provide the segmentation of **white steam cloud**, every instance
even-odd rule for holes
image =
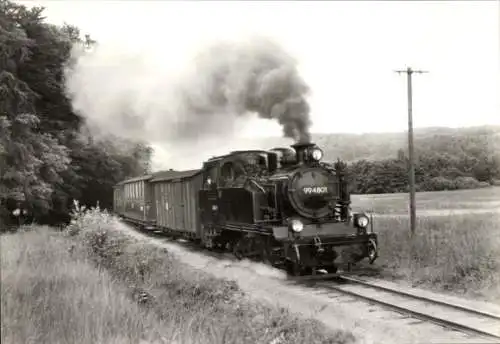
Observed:
[[[130,52],[115,46],[97,45],[88,53],[74,48],[72,59],[66,71],[66,91],[71,100],[74,111],[83,116],[94,135],[112,135],[153,143],[169,161],[162,163],[155,162],[157,168],[196,168],[211,155],[225,153],[229,150],[255,147],[242,147],[242,142],[236,135],[240,127],[255,117],[277,121],[283,129],[283,135],[296,141],[306,141],[310,139],[309,128],[311,124],[307,97],[309,89],[297,71],[297,62],[276,43],[260,36],[244,40],[219,42],[208,45],[180,63],[166,62],[151,54]]]

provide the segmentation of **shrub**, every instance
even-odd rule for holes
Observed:
[[[489,183],[482,183],[472,177],[457,177],[454,181],[456,190],[457,189],[473,189],[481,187]]]

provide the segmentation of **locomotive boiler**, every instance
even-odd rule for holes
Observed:
[[[199,170],[181,171],[164,171],[123,181],[115,186],[114,210],[124,219],[147,229],[159,230],[197,241],[207,249],[231,250],[236,257],[260,260],[272,265],[286,268],[293,275],[313,273],[321,269],[333,273],[340,267],[348,268],[366,257],[371,263],[378,257],[377,237],[369,218],[365,213],[351,213],[350,196],[345,175],[345,164],[339,161],[333,165],[322,162],[323,152],[315,143],[300,143],[289,147],[266,150],[252,150],[236,151],[207,160]]]

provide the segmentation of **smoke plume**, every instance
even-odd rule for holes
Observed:
[[[144,54],[132,54],[116,48],[96,45],[91,52],[82,53],[75,50],[71,64],[66,71],[66,90],[75,111],[83,116],[95,134],[105,135],[109,134],[161,144],[169,144],[173,147],[188,147],[223,137],[230,139],[240,121],[253,114],[261,118],[277,121],[282,127],[284,136],[297,141],[310,141],[309,128],[311,124],[307,99],[309,88],[298,73],[296,60],[277,44],[271,40],[260,37],[253,37],[246,40],[213,43],[195,54],[183,66],[177,65],[165,66]]]

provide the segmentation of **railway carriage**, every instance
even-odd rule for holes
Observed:
[[[180,234],[186,237],[196,239],[201,237],[200,231],[201,227],[198,214],[199,212],[198,191],[200,190],[202,181],[202,175],[200,170],[178,171],[166,171],[155,174],[149,181],[150,186],[154,197],[154,207],[156,211],[156,227],[165,232]]]
[[[114,208],[114,212],[122,218],[143,228],[148,229],[153,229],[156,221],[156,210],[153,204],[153,196],[151,186],[149,182],[153,175],[145,175],[138,177],[129,179],[121,182],[114,186],[114,197],[113,202]]]
[[[181,171],[164,171],[124,181],[115,187],[114,211],[127,220],[149,229],[157,229],[200,241],[203,247],[230,250],[239,258],[257,259],[275,266],[282,266],[295,275],[326,269],[330,272],[337,272],[337,266],[353,264],[367,257],[371,263],[378,257],[377,236],[370,224],[369,218],[364,213],[352,214],[350,207],[350,198],[342,164],[329,165],[321,162],[322,152],[314,143],[294,145],[290,148],[277,148],[270,150],[258,150],[236,151],[207,160],[199,170]]]

